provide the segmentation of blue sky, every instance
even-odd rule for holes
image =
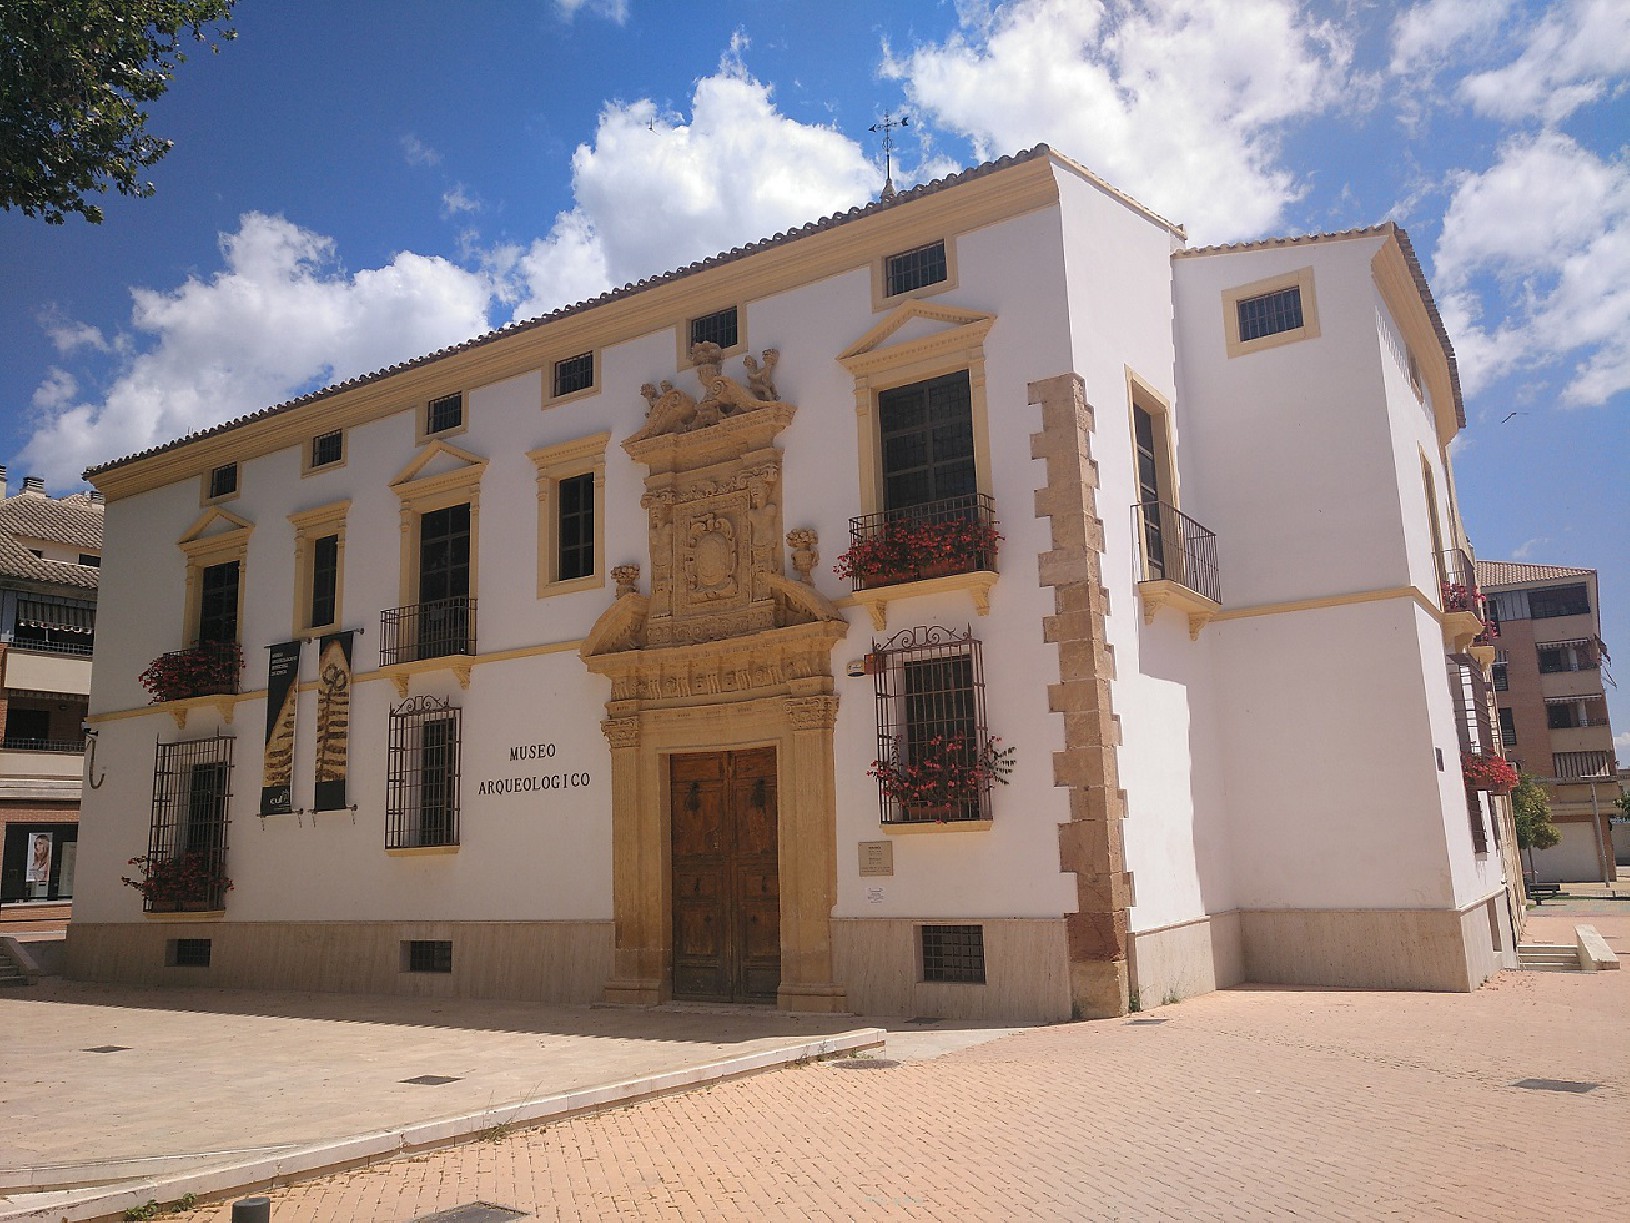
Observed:
[[[706,7],[640,0],[360,4],[343,0],[243,0],[235,43],[190,58],[150,124],[177,146],[153,171],[154,199],[109,198],[105,224],[52,226],[0,213],[0,461],[68,492],[82,468],[865,201],[882,185],[879,145],[867,129],[884,111],[909,112],[895,178],[909,184],[1046,140],[1187,228],[1197,244],[1401,221],[1422,256],[1459,356],[1470,424],[1454,453],[1462,509],[1481,557],[1596,567],[1601,573],[1605,638],[1622,652],[1625,691],[1609,689],[1622,758],[1630,760],[1630,536],[1622,494],[1630,440],[1630,5],[1621,0],[1430,0],[1416,4],[1260,0],[1015,0],[1009,3],[719,1]]]

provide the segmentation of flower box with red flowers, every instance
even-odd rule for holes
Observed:
[[[1007,784],[1016,747],[999,747],[1000,739],[963,735],[935,735],[916,742],[886,759],[874,760],[867,773],[879,782],[880,792],[908,823],[979,818],[979,802],[993,783]]]
[[[153,703],[203,696],[232,694],[237,692],[242,665],[242,648],[235,642],[204,642],[187,649],[166,653],[153,660],[137,680],[149,692]]]
[[[223,908],[225,893],[233,889],[233,882],[225,873],[218,852],[194,850],[172,855],[154,854],[130,859],[128,864],[138,868],[139,878],[123,877],[120,882],[139,891],[149,911],[214,911]]]
[[[1475,789],[1485,791],[1493,795],[1508,795],[1518,785],[1519,777],[1516,768],[1503,757],[1491,754],[1462,753],[1462,767],[1467,783]]]
[[[851,546],[837,558],[834,568],[839,577],[850,580],[856,589],[865,589],[993,568],[1001,535],[993,521],[984,521],[972,514],[955,513],[940,517],[904,517],[873,523],[852,539]]]

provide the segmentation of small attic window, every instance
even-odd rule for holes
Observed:
[[[315,469],[340,463],[343,458],[343,435],[338,429],[316,436],[312,441],[310,466]]]
[[[463,396],[461,392],[433,399],[428,406],[425,433],[429,435],[444,433],[460,428],[463,423]]]
[[[239,482],[239,466],[236,461],[215,467],[209,474],[207,498],[211,500],[223,499],[234,495],[238,492]]]
[[[1304,325],[1300,287],[1292,286],[1285,289],[1238,301],[1239,341],[1246,343],[1272,335],[1299,329]]]
[[[885,271],[886,295],[892,297],[946,281],[949,274],[945,242],[941,240],[887,257]]]
[[[690,345],[706,342],[711,342],[726,350],[732,348],[738,343],[739,333],[737,308],[733,306],[726,309],[692,319],[689,325]]]

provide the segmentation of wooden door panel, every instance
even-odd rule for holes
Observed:
[[[777,856],[776,756],[773,748],[731,753],[698,753],[670,758],[673,895],[674,995],[707,999],[773,1001],[780,982],[779,880]]]

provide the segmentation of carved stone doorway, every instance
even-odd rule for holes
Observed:
[[[673,984],[674,998],[729,1002],[775,1002],[781,973],[776,754],[772,747],[746,751],[684,754],[670,757]]]

